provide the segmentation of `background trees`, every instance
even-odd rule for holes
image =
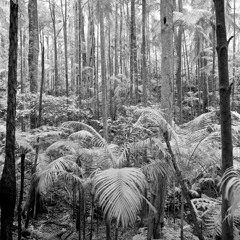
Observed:
[[[78,0],[69,2],[64,0],[32,1],[19,1],[20,14],[18,52],[17,85],[17,108],[16,117],[17,129],[29,131],[41,125],[50,125],[58,128],[64,122],[70,120],[87,124],[104,136],[104,147],[92,146],[91,134],[85,131],[68,136],[67,150],[53,153],[51,157],[55,160],[46,166],[46,171],[56,171],[60,165],[69,162],[65,154],[71,152],[71,161],[75,161],[74,167],[84,168],[83,152],[72,153],[72,149],[76,150],[75,142],[79,138],[87,158],[97,160],[88,152],[97,153],[107,153],[108,158],[123,162],[108,167],[122,167],[127,166],[141,176],[142,171],[149,179],[154,172],[150,187],[152,192],[148,195],[151,203],[156,209],[146,206],[140,218],[148,217],[148,239],[160,237],[165,201],[164,191],[168,199],[166,176],[163,172],[164,164],[176,165],[173,172],[179,172],[182,192],[190,206],[190,190],[196,191],[194,184],[200,185],[204,182],[215,189],[216,178],[210,181],[207,177],[201,177],[201,183],[190,174],[208,174],[208,170],[201,165],[199,159],[207,159],[211,167],[219,163],[219,158],[208,148],[207,144],[217,151],[220,146],[219,110],[218,103],[229,105],[221,107],[220,112],[226,118],[228,134],[222,131],[223,147],[223,156],[226,151],[232,166],[230,123],[230,94],[229,81],[222,85],[222,77],[234,82],[232,102],[232,110],[239,111],[238,80],[239,66],[239,39],[237,34],[234,40],[227,43],[225,36],[222,44],[228,44],[228,57],[225,48],[221,48],[215,33],[217,26],[215,22],[219,20],[213,3],[205,1],[142,1],[124,0],[118,1],[100,0]],[[9,47],[8,34],[9,21],[6,17],[10,2],[1,0],[0,15],[1,20],[0,31],[1,50],[0,63],[0,96],[1,121],[6,121],[7,102],[4,98],[7,92],[7,76],[11,80],[10,73],[6,66],[8,55],[5,49]],[[226,29],[229,33],[238,34],[240,22],[238,18],[239,4],[235,1],[225,1]],[[30,158],[34,163],[34,170],[40,161],[39,155],[48,151],[43,139],[45,135],[41,132],[39,139],[31,135],[36,154]],[[194,220],[200,240],[203,236],[196,219],[201,217],[201,207],[204,201],[195,199]],[[72,185],[78,184],[81,201],[84,188],[81,174],[65,167],[60,169],[64,174],[68,171],[79,180]],[[107,172],[113,184],[120,184],[112,174],[120,174],[121,178],[128,177],[123,170],[116,171],[111,169]],[[237,126],[233,133],[233,150],[238,151]],[[180,181],[172,177],[168,187],[173,190],[175,199],[175,187]],[[124,215],[132,223],[136,212],[128,218],[126,214],[121,215],[120,207],[118,213],[125,227]],[[100,199],[102,193],[97,186],[95,190]],[[100,179],[105,187],[104,175],[99,173]],[[234,121],[238,123],[239,115],[234,112]],[[106,189],[110,191],[108,197],[113,199],[111,193],[117,194],[111,189]],[[73,190],[73,198],[76,204],[76,190]],[[217,42],[218,48],[218,59],[215,52]],[[227,75],[227,63],[231,74]],[[222,164],[224,171],[229,165]],[[130,183],[135,184],[134,180],[135,174]],[[113,216],[116,212],[109,208]],[[213,170],[212,176],[218,177]],[[56,177],[53,182],[58,179],[58,175],[52,175]],[[163,183],[154,185],[154,181]],[[64,180],[69,180],[67,173]],[[5,143],[5,139],[1,137],[1,141]],[[221,117],[222,124],[226,121]],[[106,170],[100,165],[101,171]],[[94,175],[91,169],[86,169]],[[138,203],[135,210],[140,208]],[[210,233],[214,236],[219,233]],[[220,74],[216,69],[218,65]],[[147,214],[148,209],[152,214]]]

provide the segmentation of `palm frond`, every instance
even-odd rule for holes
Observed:
[[[165,161],[157,160],[153,161],[149,162],[151,163],[145,164],[142,168],[142,170],[148,180],[148,181],[152,182],[156,182],[158,178],[159,174],[163,176],[169,176],[170,172],[169,170],[169,166],[167,165]]]
[[[65,177],[65,181],[70,179],[79,182],[83,181],[77,176],[81,173],[81,168],[72,160],[75,160],[73,155],[68,155],[63,157],[62,157],[55,160],[49,164],[45,166],[45,169],[38,169],[36,173],[34,175],[34,181],[37,185],[37,188],[40,193],[46,193],[49,187],[53,185],[53,183],[57,181],[61,177]]]
[[[141,207],[141,204],[143,199],[142,194],[147,185],[146,179],[143,173],[139,169],[135,168],[124,168],[120,169],[108,169],[96,174],[93,180],[93,190],[95,193],[95,197],[98,201],[100,206],[103,208],[104,214],[110,221],[116,219],[118,226],[120,223],[123,228],[127,227],[130,224],[134,224],[136,219],[137,214]]]
[[[221,190],[224,184],[225,186],[225,193],[223,193],[226,199],[228,199],[230,202],[231,206],[228,211],[229,212],[228,217],[231,218],[234,216],[234,213],[238,207],[240,199],[240,168],[238,167],[236,168],[232,167],[228,169],[227,169],[224,174],[221,180]]]
[[[62,124],[62,127],[71,128],[72,128],[76,131],[78,131],[80,129],[85,129],[90,132],[93,136],[92,138],[92,142],[94,146],[105,147],[107,146],[107,142],[106,141],[94,128],[87,124],[80,122],[74,121],[70,121]]]
[[[72,133],[68,138],[71,140],[82,140],[91,139],[93,137],[93,133],[92,135],[89,131],[84,130],[80,130],[80,131]]]
[[[76,143],[71,141],[65,140],[62,140],[58,141],[54,143],[47,148],[45,152],[50,155],[56,152],[64,153],[66,151],[70,151],[68,152],[75,153],[76,151],[76,149],[80,146]]]

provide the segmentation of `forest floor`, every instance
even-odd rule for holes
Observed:
[[[72,209],[64,204],[60,204],[57,206],[48,207],[48,213],[44,214],[39,214],[37,219],[31,221],[29,229],[32,235],[21,239],[44,240],[79,240],[79,233],[76,229],[76,221],[71,217],[72,213]],[[111,235],[112,239],[125,240],[146,240],[147,231],[147,227],[143,228],[138,228],[137,226],[131,227],[124,229],[119,228],[118,232],[118,236],[119,237],[115,238],[115,228],[113,225]],[[170,218],[165,221],[165,225],[163,228],[163,236],[160,240],[180,240],[180,220],[176,219],[175,225]],[[93,224],[92,240],[106,240],[106,231],[105,224],[103,220],[98,220],[94,219]],[[192,233],[188,224],[184,221],[184,240],[198,240]],[[86,220],[85,240],[90,240],[90,222],[88,217]],[[15,230],[13,240],[17,240],[17,230]],[[84,240],[83,236],[81,236],[81,240]],[[14,223],[17,225],[17,222]]]

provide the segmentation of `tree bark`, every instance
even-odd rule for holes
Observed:
[[[104,24],[104,20],[103,13],[104,9],[102,3],[99,7],[100,30],[100,34],[101,50],[101,66],[102,84],[102,112],[103,130],[103,136],[107,142],[108,139],[107,124],[107,90],[106,73],[106,69],[105,50],[105,43]],[[98,4],[100,4],[99,1]]]
[[[161,69],[162,77],[161,98],[162,96],[161,103],[162,109],[163,109],[166,115],[166,119],[171,125],[172,119],[173,96],[173,0],[166,1],[162,0],[161,1],[160,9],[161,17],[161,34],[162,52]]]
[[[22,226],[21,222],[22,218],[22,205],[24,189],[24,180],[25,164],[25,154],[21,154],[21,181],[20,190],[18,206],[18,240],[21,240]]]
[[[169,139],[168,133],[165,133],[165,136],[164,136],[167,147],[171,157],[172,164],[179,182],[181,189],[190,211],[194,227],[195,233],[199,239],[200,240],[204,240],[201,229],[200,228],[195,210],[191,202],[191,200],[188,188],[186,183],[179,168],[177,164],[176,158],[172,150],[172,148],[170,144]]]
[[[176,40],[176,44],[177,64],[176,77],[177,93],[177,105],[179,109],[180,117],[180,125],[182,122],[182,76],[181,78],[182,72],[182,26],[179,26],[178,28],[178,32],[176,33],[175,42]],[[178,8],[179,12],[181,12],[183,11],[182,0],[178,0]]]
[[[146,0],[142,0],[142,78],[143,90],[142,101],[145,108],[147,105],[147,74],[146,57],[146,38],[145,34],[146,26]]]
[[[50,0],[49,1],[49,7],[52,21],[53,27],[53,33],[54,51],[54,68],[55,78],[54,85],[55,95],[58,96],[60,87],[60,85],[58,73],[58,56],[57,39],[56,21],[56,3],[53,1],[51,4]]]
[[[225,11],[224,7],[225,1],[223,0],[214,0],[216,16],[216,25],[217,47],[218,62],[219,82],[220,104],[221,133],[222,149],[222,173],[224,173],[228,168],[233,166],[232,140],[231,123],[230,99],[231,91],[231,85],[229,85],[228,60],[228,43],[226,35],[225,16]],[[229,221],[224,220],[227,214],[227,211],[230,206],[230,202],[224,198],[225,184],[222,189],[223,194],[222,195],[222,240],[233,240],[233,223],[230,219]]]
[[[16,186],[15,163],[15,146],[16,106],[17,80],[17,60],[18,52],[17,54],[18,44],[18,1],[10,0],[10,18],[9,39],[10,43],[9,47],[8,72],[8,100],[7,111],[6,134],[5,161],[0,184],[0,195],[1,217],[1,233],[0,240],[12,240],[12,228],[14,215],[14,211],[16,200]]]
[[[39,110],[38,123],[38,127],[42,126],[41,125],[42,117],[42,100],[43,90],[45,78],[45,54],[44,39],[44,35],[43,33],[42,46],[42,61],[41,65],[42,69],[42,75],[40,89],[39,106]]]
[[[38,25],[38,15],[37,4],[37,0],[30,0],[28,4],[29,25],[29,52],[28,57],[29,71],[30,91],[32,93],[36,94],[38,90],[38,62],[39,46]],[[30,118],[30,122],[31,128],[35,128],[37,123],[36,118],[36,114],[31,114]]]

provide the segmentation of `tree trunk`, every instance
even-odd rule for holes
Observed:
[[[175,38],[176,44],[177,63],[176,77],[177,93],[177,105],[179,109],[180,117],[180,125],[182,122],[182,77],[181,79],[182,71],[182,26],[178,26],[178,31]],[[178,8],[179,12],[181,12],[183,11],[182,0],[178,0]]]
[[[55,95],[58,96],[60,88],[60,85],[58,73],[58,57],[57,40],[56,23],[56,5],[54,1],[55,0],[53,0],[52,5],[50,1],[50,0],[49,1],[49,7],[52,21],[53,27],[53,32],[54,50],[54,68],[55,78],[54,85]]]
[[[161,105],[166,115],[166,119],[171,125],[172,119],[173,94],[173,0],[166,1],[162,0],[161,3],[160,7],[161,19],[161,34],[162,52],[161,71],[162,75],[161,100]]]
[[[155,217],[154,214],[151,210],[150,213],[150,217],[149,215],[150,220],[148,224],[148,227],[147,240],[155,239],[158,239],[162,237],[161,231],[163,226],[164,220],[164,212],[165,202],[167,194],[167,176],[163,176],[159,174],[158,177],[158,184],[153,183],[154,186],[155,184],[155,189],[153,189],[152,200],[151,202],[153,206],[157,209],[157,213]]]
[[[32,93],[36,94],[38,90],[38,62],[39,46],[38,25],[38,15],[37,4],[37,0],[29,0],[28,6],[29,24],[29,52],[28,57],[29,71],[30,91]],[[36,118],[36,114],[31,114],[30,118],[30,122],[31,128],[35,128],[37,123]]]
[[[78,71],[79,69],[78,76],[78,82],[79,104],[79,108],[81,107],[82,93],[82,37],[81,33],[82,23],[82,9],[81,11],[82,5],[82,0],[79,0],[78,4],[79,6],[79,11],[78,28],[78,40],[79,46],[78,51],[79,49],[78,64]]]
[[[183,193],[190,211],[194,227],[195,234],[196,234],[199,239],[200,240],[204,240],[204,238],[202,234],[202,231],[198,223],[198,220],[197,215],[193,206],[191,200],[188,187],[177,164],[177,161],[175,156],[172,150],[172,148],[170,144],[169,139],[168,133],[165,133],[165,141],[169,152],[171,157],[172,164],[181,187],[182,193]]]
[[[18,240],[19,240],[23,239],[21,238],[22,228],[22,223],[21,225],[22,221],[21,222],[22,218],[22,205],[24,189],[24,180],[25,164],[25,154],[21,154],[21,181],[20,190],[18,206]]]
[[[230,99],[231,89],[231,85],[229,85],[228,60],[228,42],[226,37],[225,14],[224,6],[225,2],[224,0],[214,0],[216,16],[216,26],[217,46],[218,62],[219,82],[220,104],[221,131],[222,151],[222,173],[224,173],[228,168],[233,166],[232,140],[231,123]],[[227,221],[225,220],[222,223],[222,240],[233,240],[233,224],[232,220]],[[224,198],[225,189],[226,185],[224,185],[222,189],[222,219],[225,219],[227,211],[230,206],[230,202]]]
[[[146,0],[142,0],[142,78],[143,90],[142,101],[145,108],[147,105],[147,74],[146,57],[146,38],[145,34],[146,26]]]
[[[42,126],[41,125],[42,115],[42,101],[43,89],[45,77],[45,58],[44,60],[45,56],[44,40],[44,36],[43,34],[42,45],[42,64],[41,62],[42,68],[42,75],[40,89],[39,106],[39,110],[38,123],[38,127]]]
[[[70,96],[69,95],[69,91],[68,74],[68,57],[67,34],[67,4],[68,6],[67,0],[65,0],[65,5],[63,8],[63,4],[62,0],[61,1],[61,8],[63,23],[63,27],[64,43],[64,48],[65,64],[65,74],[66,90],[66,97]]]
[[[100,30],[100,34],[101,50],[101,66],[102,84],[102,112],[103,130],[103,136],[107,142],[108,139],[107,124],[107,98],[106,100],[107,94],[107,89],[106,74],[106,70],[105,51],[105,45],[104,26],[104,20],[103,13],[104,11],[102,3],[99,7]],[[100,4],[99,1],[98,4]]]
[[[14,211],[16,200],[16,186],[15,163],[15,138],[16,104],[17,82],[17,60],[18,52],[17,54],[18,42],[18,2],[16,1],[10,0],[10,22],[9,35],[10,43],[9,47],[8,72],[8,100],[7,111],[6,134],[5,157],[5,162],[0,183],[0,195],[1,217],[1,233],[0,240],[12,240],[12,228],[14,215]]]
[[[133,97],[133,93],[134,75],[134,30],[135,12],[135,0],[131,0],[131,12],[130,29],[130,35],[129,33],[130,39],[130,98],[132,101]]]

